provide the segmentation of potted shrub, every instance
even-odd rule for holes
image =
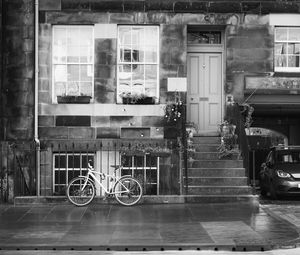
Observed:
[[[123,92],[119,95],[122,99],[122,103],[125,104],[155,104],[155,97],[150,97],[146,95],[142,94],[133,94],[130,92]]]
[[[79,96],[73,95],[64,95],[60,96],[57,96],[57,103],[67,103],[82,104],[86,104],[90,103],[91,96],[85,95],[77,95]]]

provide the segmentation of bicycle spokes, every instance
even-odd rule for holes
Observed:
[[[115,192],[115,196],[118,202],[124,205],[132,205],[137,203],[140,199],[142,195],[142,190],[141,186],[138,182],[138,181],[130,177],[125,177],[127,178],[122,178],[116,183],[114,191]]]

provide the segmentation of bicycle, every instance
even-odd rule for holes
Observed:
[[[66,191],[68,199],[71,203],[77,206],[85,206],[92,202],[96,194],[95,182],[96,184],[97,182],[104,191],[106,196],[114,196],[117,201],[121,204],[125,206],[131,206],[137,204],[140,200],[142,196],[142,186],[136,179],[129,175],[125,175],[119,178],[115,177],[115,175],[109,175],[104,173],[95,171],[88,161],[88,171],[85,176],[81,175],[72,179],[69,183]],[[97,179],[96,175],[99,175],[100,180],[105,180],[110,184],[107,190],[102,183]],[[117,170],[121,170],[123,166],[118,166],[114,171],[115,174]]]

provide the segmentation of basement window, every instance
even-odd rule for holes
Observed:
[[[120,175],[130,175],[139,180],[143,187],[143,195],[159,195],[159,157],[153,156],[148,155],[134,156],[123,155],[122,157],[123,167]]]
[[[58,25],[53,27],[52,58],[52,74],[54,102],[57,100],[61,100],[61,97],[71,98],[71,103],[74,103],[72,98],[85,97],[93,97],[94,57],[94,53],[93,26],[64,26]],[[68,100],[63,102],[68,103]]]
[[[80,175],[86,175],[87,173],[88,161],[91,160],[94,162],[94,154],[88,153],[80,153],[64,152],[66,153],[60,152],[62,153],[55,153],[53,158],[54,162],[53,161],[54,169],[54,176],[53,191],[54,195],[65,195],[67,185],[69,181],[76,177]]]
[[[300,27],[275,27],[275,43],[274,47],[275,47],[274,51],[275,57],[274,56],[275,68],[275,72],[300,72]]]

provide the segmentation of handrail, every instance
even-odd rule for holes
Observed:
[[[241,112],[240,105],[236,103],[235,104],[228,106],[227,116],[229,120],[232,124],[236,125],[236,129],[235,132],[237,136],[237,140],[241,154],[243,161],[243,165],[246,171],[247,180],[248,186],[250,183],[249,176],[249,145],[245,130],[245,121],[243,117]]]

